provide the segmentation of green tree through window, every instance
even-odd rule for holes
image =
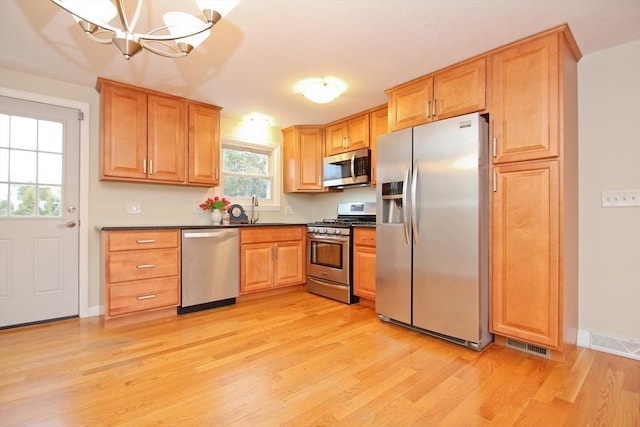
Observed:
[[[223,147],[223,193],[225,197],[240,198],[250,198],[254,195],[261,199],[265,199],[270,198],[273,184],[272,169],[270,153],[254,149],[235,147]]]

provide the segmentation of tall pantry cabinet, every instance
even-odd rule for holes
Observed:
[[[562,361],[576,341],[577,332],[578,276],[577,87],[577,63],[581,54],[568,28],[562,26],[492,52],[487,60],[491,77],[491,123],[493,188],[491,206],[491,329],[498,343],[523,349]]]

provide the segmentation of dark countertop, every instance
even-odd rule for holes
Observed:
[[[262,227],[302,226],[306,226],[308,223],[256,223],[252,224],[240,224],[218,225],[148,225],[146,226],[142,225],[120,226],[96,226],[95,228],[99,231],[137,230],[150,230],[173,229],[189,230],[192,229],[204,229],[227,228],[239,228]]]

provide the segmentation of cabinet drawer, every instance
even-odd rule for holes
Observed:
[[[179,243],[179,235],[178,230],[157,230],[137,231],[127,231],[109,232],[107,236],[107,251],[119,251],[166,248],[177,248]]]
[[[168,278],[154,279],[114,286],[108,288],[109,309],[108,316],[114,316],[158,308],[176,306],[179,304],[178,288],[179,289],[178,277],[170,277]]]
[[[268,243],[282,241],[298,241],[303,239],[304,227],[267,227],[249,230],[243,229],[241,231],[240,238],[241,244],[254,243]]]
[[[354,244],[357,245],[372,246],[376,247],[376,230],[372,228],[355,228],[354,233]]]
[[[107,282],[112,283],[134,280],[148,279],[158,277],[175,276],[179,276],[179,251],[176,247],[175,249],[161,249],[142,251],[122,251],[107,254],[106,273]]]

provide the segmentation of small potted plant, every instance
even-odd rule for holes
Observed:
[[[226,211],[230,201],[223,197],[221,198],[216,196],[213,198],[207,198],[204,202],[199,205],[202,210],[211,212],[211,220],[214,225],[220,225],[223,217],[223,212]]]

